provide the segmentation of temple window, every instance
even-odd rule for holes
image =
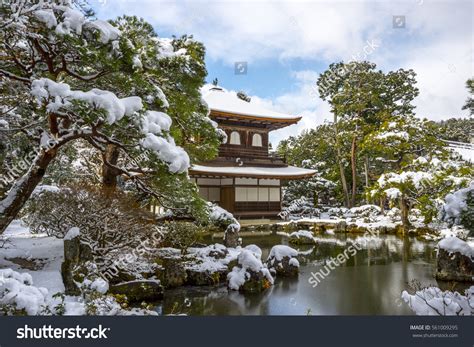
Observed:
[[[262,136],[259,134],[253,134],[252,141],[252,146],[258,147],[262,147]]]
[[[230,144],[235,145],[240,145],[241,143],[240,138],[240,134],[236,131],[232,131],[230,137]]]

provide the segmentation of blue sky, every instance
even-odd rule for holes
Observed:
[[[197,0],[192,1],[128,0],[91,0],[99,18],[108,19],[124,14],[141,16],[150,22],[161,37],[188,33],[205,44],[207,52],[206,61],[210,81],[217,76],[220,85],[228,89],[245,91],[252,96],[252,102],[258,102],[278,111],[302,115],[303,119],[299,124],[275,132],[271,138],[274,143],[290,135],[295,135],[330,118],[329,106],[319,99],[314,87],[318,76],[331,62],[364,58],[375,63],[384,71],[410,67],[416,71],[420,96],[415,100],[417,116],[436,120],[468,115],[460,109],[468,96],[464,82],[473,75],[473,29],[474,7],[472,1],[433,0],[375,1],[310,0],[284,1],[219,1]],[[247,61],[247,74],[237,76],[234,72],[235,62]],[[394,16],[405,16],[397,20],[394,28]]]

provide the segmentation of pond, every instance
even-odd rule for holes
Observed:
[[[400,298],[401,292],[407,288],[409,282],[416,280],[424,286],[432,284],[442,287],[434,278],[436,257],[435,242],[421,241],[415,238],[386,235],[369,239],[360,250],[343,265],[335,268],[315,287],[308,281],[312,275],[323,268],[328,260],[337,256],[351,245],[350,241],[362,236],[345,234],[329,234],[318,237],[318,244],[314,246],[291,246],[300,252],[300,273],[298,278],[276,278],[274,286],[260,294],[244,294],[227,290],[226,286],[216,287],[185,287],[166,291],[163,301],[157,307],[157,312],[165,314],[212,315],[409,315],[414,314]],[[243,237],[243,245],[257,244],[263,251],[262,259],[266,259],[273,245],[288,243],[286,236],[274,235],[258,235]],[[210,243],[222,242],[218,239],[206,240]]]

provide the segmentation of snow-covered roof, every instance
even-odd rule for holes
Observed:
[[[230,91],[218,86],[210,85],[205,85],[202,90],[202,94],[203,98],[206,102],[211,110],[211,111],[215,111],[244,116],[284,122],[284,121],[294,123],[300,120],[302,117],[282,113],[267,109],[258,102],[252,100],[249,102],[243,100],[238,97],[236,92]]]
[[[246,177],[252,177],[257,178],[261,177],[266,178],[278,178],[285,179],[311,177],[316,173],[316,170],[305,169],[291,166],[281,167],[246,167],[244,166],[232,167],[193,165],[190,170],[192,174],[207,174],[221,176]]]

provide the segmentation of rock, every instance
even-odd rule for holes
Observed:
[[[334,232],[335,231],[337,233],[345,233],[347,229],[347,223],[344,221],[339,221],[335,226]]]
[[[289,242],[293,244],[300,245],[312,245],[316,244],[313,234],[311,232],[304,230],[300,230],[295,232],[294,232],[289,235]]]
[[[362,233],[362,234],[368,231],[368,230],[366,227],[360,226],[356,224],[348,224],[346,227],[346,232],[349,233]]]
[[[229,252],[225,246],[218,244],[214,244],[208,254],[209,257],[212,257],[216,259],[223,259],[227,256]]]
[[[272,282],[268,280],[267,276],[261,271],[257,272],[252,271],[248,271],[249,276],[247,279],[239,289],[239,291],[244,292],[252,293],[256,292],[260,292],[268,288],[272,285]]]
[[[91,247],[81,242],[79,233],[78,235],[72,238],[64,240],[64,260],[61,266],[61,273],[65,289],[65,293],[68,295],[80,295],[80,290],[77,285],[75,279],[79,277],[82,279],[88,276],[88,267],[83,265],[83,264],[93,259]]]
[[[111,285],[109,289],[109,293],[116,294],[125,295],[130,302],[140,302],[144,301],[149,302],[155,301],[163,298],[163,287],[159,280],[135,280],[133,281],[127,282]]]
[[[237,260],[237,264],[227,276],[227,285],[229,289],[244,292],[260,292],[270,287],[273,283],[273,278],[271,275],[269,270],[264,266],[256,253],[244,248],[239,255]]]
[[[216,271],[212,272],[208,271],[199,271],[191,269],[187,269],[187,279],[186,284],[190,285],[201,286],[214,286],[219,284],[225,281],[228,271]]]
[[[298,252],[294,249],[290,247],[283,245],[277,245],[272,248],[266,263],[269,270],[274,273],[278,276],[287,277],[291,277],[298,276],[299,270],[299,263],[297,259]]]
[[[444,249],[440,248],[438,253],[437,260],[437,270],[435,275],[436,279],[440,280],[453,281],[474,282],[474,259],[458,252],[454,252],[452,253]]]
[[[162,282],[165,288],[171,288],[178,287],[184,285],[187,280],[187,273],[181,260],[176,258],[168,258],[163,260],[162,265],[164,269],[162,277]]]
[[[240,226],[238,227],[233,224],[232,224],[227,227],[227,228],[224,235],[224,244],[226,247],[230,247],[234,248],[240,245],[240,238],[239,234]]]

